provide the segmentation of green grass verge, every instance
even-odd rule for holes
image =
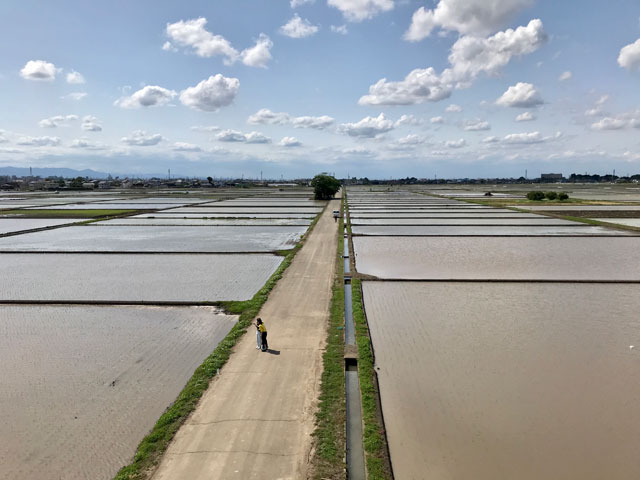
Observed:
[[[82,218],[109,217],[132,213],[136,211],[135,209],[124,210],[90,209],[20,209],[14,210],[5,210],[0,212],[3,215],[13,215],[21,217],[48,218]]]
[[[323,355],[323,371],[321,382],[318,410],[316,414],[316,429],[313,434],[316,440],[315,454],[312,462],[314,466],[313,473],[313,478],[319,480],[329,479],[334,480],[346,478],[345,464],[346,440],[345,424],[346,420],[344,361],[344,283],[343,260],[344,242],[341,241],[344,222],[340,217],[337,239],[336,273],[334,278],[333,291],[330,309],[330,317],[327,335],[327,342],[326,349]]]
[[[261,289],[248,301],[215,302],[231,314],[236,314],[240,316],[238,321],[227,335],[218,345],[213,352],[196,370],[176,400],[159,419],[153,429],[140,443],[132,462],[117,473],[113,480],[144,480],[149,478],[178,430],[189,416],[195,409],[200,399],[208,387],[211,380],[228,360],[236,343],[245,333],[262,306],[266,301],[268,296],[288,267],[324,211],[318,214],[301,240],[287,255],[278,268]]]
[[[368,327],[363,307],[361,284],[361,280],[353,277],[352,282],[353,319],[354,318],[356,340],[358,351],[358,367],[362,404],[363,426],[364,424],[363,440],[368,480],[388,480],[393,479],[388,459],[386,440],[382,423],[382,416],[378,408],[378,393],[374,376],[374,361]]]

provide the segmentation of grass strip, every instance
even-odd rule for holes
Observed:
[[[287,255],[278,268],[261,289],[248,301],[215,302],[228,313],[239,315],[239,320],[227,335],[196,370],[175,401],[160,418],[149,434],[140,443],[132,462],[117,473],[113,480],[145,480],[150,478],[165,451],[176,433],[188,417],[195,409],[200,399],[208,387],[211,380],[228,360],[236,343],[245,333],[262,306],[266,301],[269,294],[283,275],[324,211],[324,209],[316,217],[299,243]]]
[[[346,420],[344,358],[344,279],[343,262],[344,242],[341,241],[344,223],[340,217],[338,229],[336,265],[330,311],[326,350],[323,355],[323,372],[321,381],[318,410],[316,414],[316,428],[313,434],[316,440],[316,447],[312,463],[314,465],[313,478],[317,480],[337,480],[346,478],[346,466],[345,462],[346,442],[345,424]]]
[[[388,449],[382,423],[382,414],[379,408],[377,383],[375,379],[374,360],[370,337],[362,300],[361,280],[357,278],[352,278],[352,304],[356,340],[358,351],[358,367],[362,405],[363,427],[363,442],[367,471],[367,479],[372,480],[391,480],[393,477],[388,455]]]
[[[135,209],[121,209],[117,210],[105,209],[16,209],[14,210],[7,210],[1,211],[2,215],[9,215],[23,217],[46,218],[81,218],[108,217],[132,213],[136,211]]]

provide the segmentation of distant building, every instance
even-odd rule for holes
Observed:
[[[546,182],[550,183],[557,182],[561,182],[563,179],[563,175],[560,173],[543,173],[540,178],[541,182]]]

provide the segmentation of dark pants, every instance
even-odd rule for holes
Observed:
[[[267,332],[261,332],[262,338],[262,350],[264,351],[268,350],[267,336]]]

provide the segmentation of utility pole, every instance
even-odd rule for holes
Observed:
[[[170,181],[171,177],[171,173],[169,168],[168,170],[168,178]]]

